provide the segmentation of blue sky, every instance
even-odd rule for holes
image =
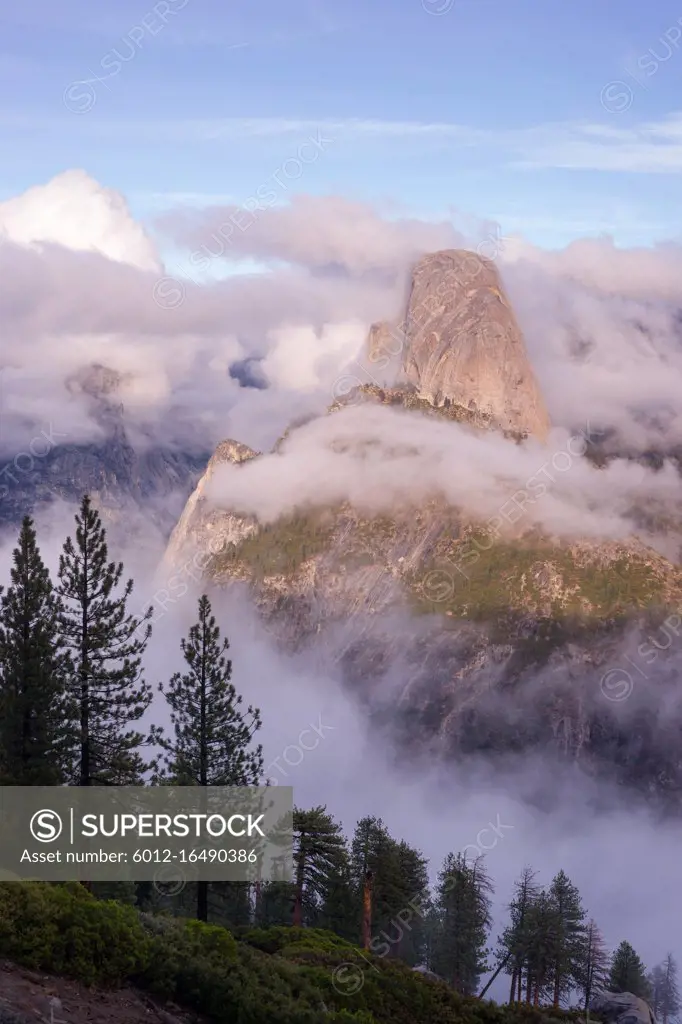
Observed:
[[[503,234],[521,234],[541,245],[558,246],[580,236],[610,233],[623,246],[679,237],[676,213],[682,206],[682,6],[663,0],[649,5],[633,0],[415,0],[290,0],[286,2],[239,0],[121,0],[115,5],[79,0],[56,6],[41,0],[27,0],[5,12],[0,57],[0,123],[4,137],[0,198],[6,198],[75,166],[126,195],[137,218],[146,219],[177,203],[244,202],[278,175],[282,202],[297,191],[370,200],[388,211],[429,217],[470,216],[499,220]],[[301,145],[319,132],[328,141],[305,165],[297,163]]]

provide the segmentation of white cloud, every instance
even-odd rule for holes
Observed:
[[[272,349],[263,362],[262,368],[269,382],[281,388],[296,391],[315,390],[327,379],[331,368],[352,360],[362,346],[367,335],[367,327],[364,323],[326,324],[318,333],[311,327],[284,327],[271,332]]]
[[[141,270],[158,271],[161,266],[153,245],[140,225],[135,222],[122,195],[101,185],[82,170],[68,170],[56,176],[46,184],[30,188],[20,196],[0,203],[0,237],[22,245],[34,246],[41,243],[55,243],[75,251],[96,252],[118,262],[128,264]]]
[[[421,506],[435,497],[444,498],[449,504],[485,518],[499,515],[502,508],[507,522],[539,525],[553,533],[573,537],[626,537],[634,531],[629,515],[643,491],[650,499],[675,506],[682,498],[682,482],[672,464],[655,474],[627,461],[615,461],[606,469],[596,470],[582,455],[590,428],[586,423],[583,436],[569,437],[564,431],[555,431],[546,447],[530,441],[517,447],[496,434],[480,435],[454,424],[376,406],[359,406],[318,419],[294,431],[279,451],[242,466],[222,465],[213,478],[206,495],[217,504],[270,522],[302,506],[332,506],[345,502],[371,514]],[[513,495],[516,500],[516,511],[508,506]]]

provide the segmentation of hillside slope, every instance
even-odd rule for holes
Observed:
[[[445,983],[427,978],[396,960],[366,953],[330,932],[285,927],[236,929],[234,934],[221,927],[184,919],[143,914],[124,904],[97,900],[77,884],[6,883],[0,883],[0,958],[7,958],[0,970],[0,1024],[25,1024],[36,1019],[58,1024],[137,1024],[143,1020],[165,1024],[186,1024],[212,1021],[218,1024],[540,1024],[573,1020],[577,1015],[553,1011],[550,1019],[542,1010],[527,1007],[504,1010],[494,1004],[460,996]]]

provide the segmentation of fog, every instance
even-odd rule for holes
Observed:
[[[297,807],[326,806],[350,837],[357,820],[365,815],[381,816],[394,838],[407,840],[427,857],[433,882],[447,853],[461,851],[470,859],[482,853],[495,886],[493,940],[501,933],[514,881],[526,864],[538,871],[538,881],[547,884],[562,867],[580,890],[587,913],[596,919],[611,950],[624,938],[631,941],[649,968],[677,946],[679,912],[672,895],[679,887],[679,845],[682,840],[682,822],[664,822],[620,791],[590,781],[578,771],[558,768],[530,755],[499,774],[483,760],[472,758],[463,765],[413,764],[371,730],[365,709],[343,687],[333,651],[321,644],[298,656],[282,654],[238,587],[235,591],[209,591],[221,632],[229,638],[234,684],[243,698],[261,709],[263,725],[257,739],[263,744],[266,775],[274,785],[292,786]],[[163,538],[148,533],[144,544],[115,542],[116,528],[110,530],[111,557],[122,560],[137,582],[129,606],[133,611],[155,604],[153,635],[145,659],[145,677],[154,685],[184,667],[179,642],[196,619],[199,584],[161,610],[153,600],[158,581],[154,561],[163,549]],[[37,519],[42,553],[55,576],[62,539],[73,530],[73,511],[62,508]],[[162,696],[157,694],[148,721],[169,728],[169,713]],[[7,539],[0,550],[0,579],[7,581],[12,544]],[[509,979],[502,975],[488,994],[502,1000],[508,996]],[[551,810],[540,810],[525,798],[529,792],[546,797]],[[658,700],[656,688],[640,693],[640,699]],[[594,811],[595,796],[605,810]]]
[[[589,423],[576,435],[556,429],[546,445],[531,440],[517,446],[494,434],[478,434],[460,425],[426,418],[422,414],[364,405],[315,420],[293,431],[278,451],[239,466],[225,464],[218,467],[206,493],[212,503],[269,522],[302,507],[350,502],[354,508],[371,515],[406,506],[418,506],[436,496],[483,519],[502,513],[509,525],[540,526],[557,535],[622,538],[633,532],[632,515],[646,494],[646,506],[674,513],[682,494],[682,482],[672,462],[655,472],[625,459],[615,460],[603,469],[596,469],[584,456],[588,441],[595,438]]]
[[[325,412],[345,380],[372,381],[362,348],[371,321],[402,314],[409,266],[418,253],[435,246],[492,246],[555,426],[546,446],[530,440],[521,446],[394,410],[353,407],[295,430],[279,454],[217,473],[210,498],[217,503],[270,520],[302,503],[349,501],[373,511],[438,495],[480,517],[494,517],[523,490],[521,526],[536,524],[558,535],[624,540],[644,495],[649,506],[673,514],[682,496],[678,474],[669,462],[658,473],[620,459],[598,472],[583,456],[589,432],[612,426],[629,445],[666,451],[682,440],[680,314],[682,251],[674,245],[624,253],[605,240],[584,240],[559,253],[545,253],[519,240],[500,240],[495,227],[388,220],[370,208],[334,197],[299,197],[287,207],[254,215],[245,228],[219,234],[224,223],[234,226],[235,208],[167,215],[161,226],[173,243],[226,265],[248,257],[263,261],[263,272],[201,283],[164,271],[159,254],[120,198],[81,173],[71,173],[0,206],[0,316],[3,326],[0,450],[7,459],[48,429],[70,445],[103,438],[103,430],[87,393],[66,383],[86,364],[100,362],[122,375],[116,394],[127,430],[137,445],[212,446],[229,436],[266,452],[295,417]],[[650,968],[675,947],[678,933],[678,853],[682,824],[658,821],[618,791],[600,790],[601,813],[593,811],[593,784],[578,774],[563,777],[531,757],[501,777],[476,759],[456,768],[412,764],[376,735],[362,706],[343,687],[333,657],[320,645],[297,657],[282,654],[240,592],[211,594],[218,621],[230,639],[234,683],[246,700],[262,708],[265,763],[273,782],[293,785],[297,806],[325,804],[349,835],[360,816],[379,814],[392,833],[424,851],[434,876],[447,852],[481,847],[496,888],[496,939],[514,880],[529,863],[545,884],[562,867],[578,887],[611,948],[628,938]],[[134,523],[109,521],[111,552],[137,580],[130,608],[141,609],[153,599],[165,543],[142,508]],[[158,614],[144,667],[152,684],[181,668],[180,640],[196,617],[197,587]],[[37,516],[41,549],[53,573],[75,510],[59,504]],[[230,372],[235,363],[253,365],[265,387],[243,387]],[[518,794],[545,786],[553,809],[542,814]],[[0,580],[7,581],[14,536],[4,535],[0,549]],[[168,726],[166,707],[157,696],[153,720]],[[656,708],[661,697],[653,687],[640,694]],[[491,992],[503,999],[509,984],[502,978]]]

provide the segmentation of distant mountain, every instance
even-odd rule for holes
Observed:
[[[539,752],[674,804],[682,791],[682,702],[677,681],[682,659],[671,639],[682,638],[682,570],[634,536],[620,542],[562,541],[520,528],[511,536],[493,536],[464,508],[451,508],[439,499],[370,519],[350,506],[302,508],[296,514],[268,525],[209,503],[206,488],[221,460],[245,465],[263,456],[232,441],[223,443],[189,501],[165,555],[170,566],[200,551],[208,580],[220,586],[247,585],[268,629],[288,648],[324,650],[327,669],[335,665],[378,722],[390,732],[403,756],[451,759],[478,752],[503,761],[520,753]],[[494,268],[468,253],[470,272],[481,263],[478,279],[461,281],[464,253],[445,252],[426,257],[417,267],[403,325],[375,324],[368,340],[368,356],[376,365],[401,342],[399,375],[395,387],[365,386],[334,403],[330,412],[360,400],[393,405],[464,424],[467,429],[503,431],[510,445],[531,433],[543,438],[550,421],[526,355],[524,342]],[[597,445],[590,454],[596,465],[612,456]],[[655,701],[665,702],[666,718],[659,718]]]
[[[77,504],[85,492],[89,493],[97,505],[107,512],[109,518],[121,519],[127,511],[139,510],[152,517],[163,534],[168,536],[176,523],[185,502],[207,464],[211,452],[187,452],[157,444],[148,444],[142,450],[130,442],[124,423],[124,411],[117,394],[123,378],[115,370],[96,364],[84,368],[65,383],[70,392],[82,392],[89,399],[91,416],[103,430],[104,441],[79,444],[59,444],[59,435],[40,437],[31,453],[6,453],[0,461],[0,530],[16,528],[25,514],[36,514],[58,499]]]

